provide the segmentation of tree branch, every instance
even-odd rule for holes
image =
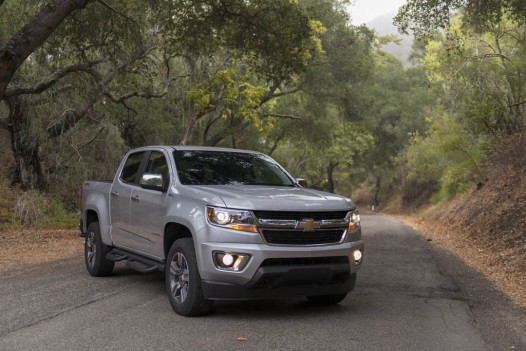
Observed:
[[[133,97],[148,98],[146,99],[155,98],[162,98],[164,97],[166,93],[157,94],[153,94],[149,92],[131,92],[123,95],[119,97],[117,97],[112,94],[106,89],[104,89],[103,94],[107,97],[113,102],[117,104],[125,102],[125,100],[129,99]]]
[[[510,59],[504,55],[500,53],[487,53],[487,54],[475,56],[472,56],[468,57],[468,60],[472,60],[472,61],[481,59],[490,58],[497,58],[504,59],[508,61],[510,61]]]
[[[18,32],[10,39],[4,47],[0,49],[0,100],[5,99],[5,92],[15,73],[26,59],[38,48],[44,44],[49,37],[60,25],[66,17],[88,5],[92,0],[54,0],[50,2]]]
[[[92,67],[87,67],[83,70],[91,75],[95,80],[95,86],[92,90],[87,101],[79,111],[73,110],[67,110],[59,121],[56,121],[47,128],[47,131],[51,137],[58,137],[75,126],[77,122],[84,118],[92,108],[96,102],[100,100],[101,96],[106,96],[113,100],[123,104],[128,109],[135,112],[132,108],[126,105],[126,99],[135,95],[139,96],[144,93],[133,93],[127,94],[121,97],[115,97],[108,91],[106,87],[113,79],[117,73],[123,70],[132,63],[141,58],[145,54],[145,50],[137,53],[127,61],[105,74],[100,73]]]
[[[44,80],[32,86],[20,87],[15,86],[13,87],[8,87],[5,92],[5,97],[9,97],[16,96],[24,94],[39,94],[56,84],[60,79],[71,73],[78,72],[85,72],[89,68],[101,62],[101,59],[87,64],[73,64],[65,67],[57,71],[50,76]]]
[[[274,141],[273,145],[267,153],[268,156],[272,156],[272,155],[277,148],[279,144],[289,130],[289,128],[293,125],[294,121],[290,121],[282,128],[279,134]]]
[[[116,10],[102,0],[94,0],[97,2],[101,4],[101,5],[109,10],[114,13],[119,15],[132,22],[137,23],[136,21],[125,14],[121,12]]]
[[[302,118],[298,116],[282,114],[270,113],[269,112],[268,116],[285,119],[301,120]]]

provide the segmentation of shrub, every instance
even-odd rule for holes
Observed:
[[[64,228],[72,228],[78,220],[78,214],[65,210],[62,204],[58,199],[34,190],[30,190],[21,194],[15,202],[13,213],[13,222],[18,225],[51,228],[59,229]]]

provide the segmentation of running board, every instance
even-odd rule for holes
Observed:
[[[106,254],[106,258],[115,262],[126,261],[126,266],[132,269],[138,271],[142,273],[148,273],[157,270],[164,271],[164,263],[160,262],[135,254],[120,249],[114,248]]]
[[[148,273],[153,271],[158,270],[158,267],[154,265],[150,266],[142,263],[138,261],[131,260],[127,260],[129,261],[126,261],[126,266],[134,270],[138,271],[142,273]]]
[[[113,250],[106,254],[106,258],[107,258],[112,261],[117,262],[127,259],[128,259],[128,257],[127,255],[118,253]]]

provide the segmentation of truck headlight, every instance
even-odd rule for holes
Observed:
[[[250,211],[242,210],[238,210],[215,207],[207,206],[207,217],[210,224],[218,226],[235,230],[257,233],[258,232],[254,218]]]
[[[359,212],[357,209],[352,212],[351,213],[349,219],[348,231],[351,232],[360,226],[360,217]]]

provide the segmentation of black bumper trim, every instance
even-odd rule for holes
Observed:
[[[336,264],[304,267],[306,266],[268,267],[260,267],[254,277],[249,283],[245,285],[203,280],[202,285],[205,298],[216,300],[234,300],[267,299],[300,296],[311,296],[341,294],[350,292],[354,287],[357,277],[356,273],[350,274],[349,264]]]

